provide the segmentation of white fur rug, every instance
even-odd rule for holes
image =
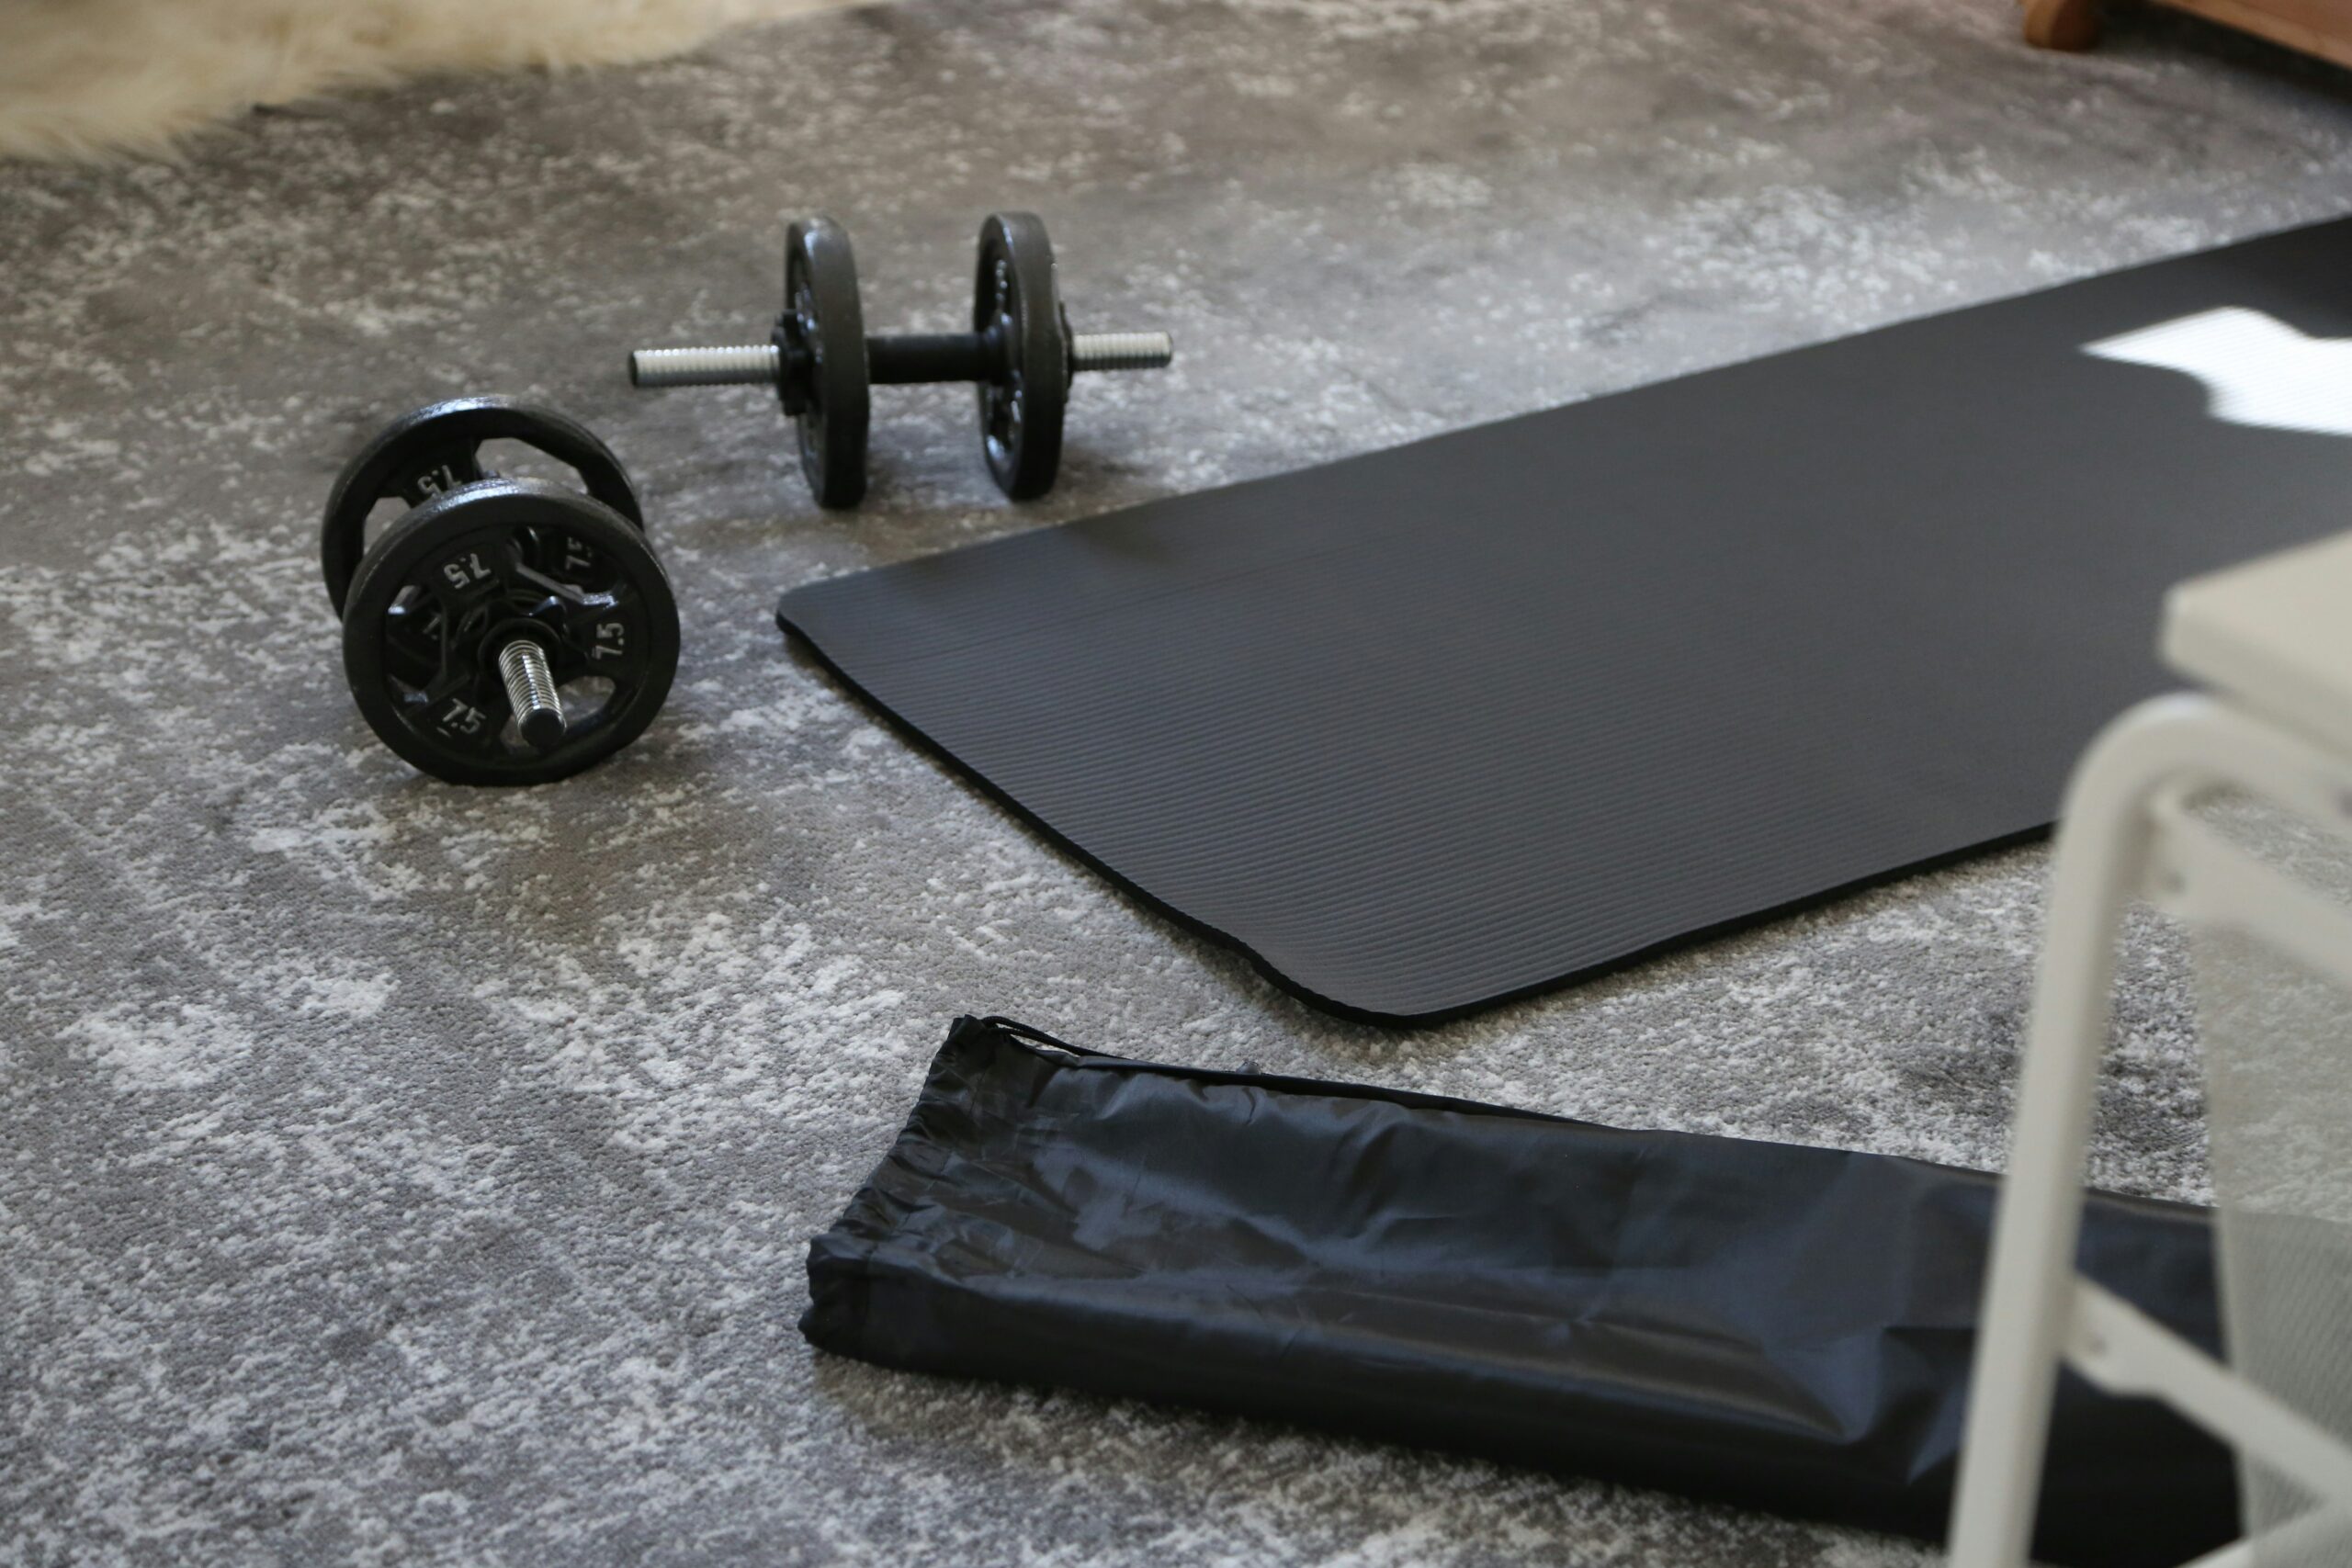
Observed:
[[[685,50],[727,25],[849,3],[844,0],[0,0],[0,156],[75,161],[125,152],[164,153],[186,133],[252,107],[446,72],[524,67],[558,68],[649,59]]]

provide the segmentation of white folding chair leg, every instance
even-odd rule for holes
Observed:
[[[2187,749],[2174,732],[2199,725],[2205,711],[2198,698],[2179,698],[2128,715],[2105,734],[2078,767],[2065,803],[2019,1087],[2009,1171],[1997,1202],[1987,1295],[1967,1415],[1951,1541],[1953,1568],[2014,1568],[2025,1560],[2037,1503],[2050,1407],[2069,1318],[2081,1207],[2079,1185],[2098,1070],[2098,1052],[2077,1044],[2104,1039],[2114,973],[2116,931],[2143,865],[2150,831],[2145,806]]]
[[[2161,798],[2167,794],[2232,783],[2318,820],[2346,809],[2341,761],[2208,696],[2176,695],[2143,705],[2115,720],[2087,751],[2070,785],[2056,846],[2050,905],[2021,1074],[2007,1177],[1999,1197],[1951,1536],[1953,1568],[2017,1568],[2026,1561],[2046,1447],[2048,1418],[2061,1359],[2080,1325],[2080,1286],[2074,1269],[2082,1203],[2081,1179],[2109,1016],[2119,930],[2127,903],[2146,888]],[[2333,1492],[2342,1450],[2321,1433],[2336,1458],[2315,1460]],[[2324,1515],[2309,1528],[2334,1528]]]
[[[2196,1568],[2245,1568],[2269,1543],[2317,1551],[2352,1524],[2352,1451],[2336,1433],[2348,1395],[2344,1378],[2326,1380],[2321,1403],[2333,1413],[2324,1426],[2270,1396],[2226,1366],[2089,1287],[2075,1272],[2085,1156],[2110,1012],[2118,931],[2128,901],[2143,893],[2195,929],[2230,932],[2352,991],[2352,923],[2182,809],[2197,791],[2229,785],[2344,838],[2352,805],[2352,532],[2178,585],[2166,598],[2162,647],[2167,664],[2226,696],[2179,695],[2143,705],[2120,716],[2091,745],[2070,783],[2057,841],[2047,925],[2023,1060],[2007,1176],[1999,1195],[1951,1533],[1954,1568],[2019,1568],[2030,1543],[2054,1387],[2063,1359],[2158,1395],[2318,1500],[2309,1511],[2279,1513],[2284,1497],[2263,1506],[2260,1540],[2211,1553]],[[2306,1142],[2336,1134],[2304,1118]]]
[[[2183,694],[2142,705],[2115,720],[2087,751],[2070,784],[2056,845],[2049,909],[2020,1078],[2008,1173],[1998,1200],[1986,1298],[1968,1410],[1951,1538],[1953,1568],[2014,1568],[2025,1562],[2038,1495],[2052,1398],[2073,1308],[2074,1266],[2082,1203],[2081,1179],[2110,1009],[2118,932],[2125,908],[2141,886],[2153,830],[2150,808],[2159,790],[2202,773],[2250,725],[2209,697]]]

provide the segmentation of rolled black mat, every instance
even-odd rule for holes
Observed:
[[[1074,1049],[1007,1021],[962,1018],[953,1026],[901,1135],[832,1228],[811,1244],[806,1337],[820,1348],[894,1367],[1065,1386],[1295,1422],[1938,1539],[1950,1505],[1996,1182],[1985,1175],[1901,1158],[1696,1134],[1623,1131],[1511,1109],[1363,1086],[1152,1065]],[[2225,1450],[2156,1403],[2102,1394],[2069,1372],[2058,1394],[2035,1549],[2044,1562],[2094,1568],[2178,1563],[2237,1533],[2236,1478]],[[2190,1206],[2095,1194],[2086,1207],[2079,1262],[2089,1277],[2211,1351],[2220,1346],[2210,1217]]]

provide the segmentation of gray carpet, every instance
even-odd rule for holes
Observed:
[[[2189,26],[2128,20],[2089,58],[2029,53],[2001,0],[921,0],[770,27],[672,64],[606,74],[458,82],[251,118],[169,167],[0,171],[0,1562],[650,1562],[1883,1563],[1918,1561],[1915,1547],[1611,1487],[1170,1411],[896,1375],[814,1357],[797,1337],[802,1249],[881,1153],[951,1015],[1000,1010],[1092,1044],[1151,1056],[1387,1082],[1600,1119],[1996,1162],[2038,908],[2041,852],[2008,852],[1432,1034],[1395,1035],[1329,1022],[1109,890],[891,738],[787,651],[767,618],[783,585],[1407,438],[2339,211],[2352,153],[2346,79]],[[341,458],[383,417],[433,397],[492,389],[555,400],[602,430],[635,468],[680,592],[689,639],[668,712],[634,750],[560,788],[469,793],[420,780],[371,739],[345,694],[314,557],[314,512]],[[738,332],[774,308],[780,216],[828,209],[857,237],[872,321],[949,325],[963,307],[970,232],[991,206],[1034,206],[1053,219],[1073,312],[1173,329],[1177,371],[1082,387],[1063,488],[1025,510],[1000,502],[952,393],[880,393],[874,498],[854,521],[808,506],[761,393],[631,394],[624,348]],[[2153,931],[2134,941],[2096,1174],[2127,1190],[2196,1195],[2203,1153],[2177,953]]]

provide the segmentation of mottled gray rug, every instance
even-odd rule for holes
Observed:
[[[605,74],[460,82],[251,118],[171,167],[0,171],[0,1562],[1885,1563],[1917,1548],[1626,1490],[1166,1410],[897,1375],[814,1357],[796,1335],[803,1250],[886,1145],[951,1014],[1000,1010],[1106,1049],[1410,1086],[1600,1119],[1997,1162],[2044,862],[2012,852],[1438,1032],[1398,1036],[1329,1022],[1114,893],[897,741],[786,649],[769,609],[786,584],[1342,454],[2339,211],[2347,202],[2352,96],[2343,78],[2190,27],[2127,21],[2090,57],[2031,54],[2001,0],[923,0],[755,30],[678,63]],[[634,467],[678,587],[690,638],[667,714],[633,750],[560,788],[469,793],[421,780],[374,742],[349,704],[314,558],[314,513],[341,458],[383,417],[434,397],[492,389],[553,400],[599,427]],[[761,393],[631,394],[626,347],[735,332],[774,308],[780,217],[827,209],[856,235],[873,321],[947,325],[962,311],[971,231],[997,205],[1050,216],[1073,310],[1169,325],[1182,347],[1174,373],[1081,387],[1064,484],[1047,504],[1012,509],[989,485],[955,394],[880,393],[874,498],[854,520],[810,507]],[[2096,1174],[2140,1191],[2199,1193],[2203,1153],[2177,953],[2153,931],[2134,943]]]

